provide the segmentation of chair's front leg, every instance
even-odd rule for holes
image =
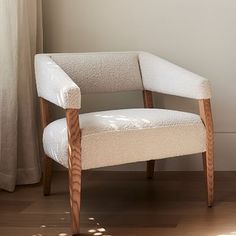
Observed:
[[[199,102],[200,114],[206,128],[206,133],[207,137],[206,142],[206,152],[203,153],[203,161],[205,174],[207,190],[207,199],[208,207],[212,207],[213,203],[214,195],[214,142],[213,125],[213,121],[212,117],[210,99],[205,99],[207,100],[200,100]]]
[[[66,115],[68,134],[68,140],[69,146],[68,151],[69,173],[69,187],[70,195],[71,217],[71,226],[72,234],[75,235],[79,235],[80,231],[80,205],[81,183],[81,142],[79,122],[79,111],[76,109],[69,109],[66,111]]]

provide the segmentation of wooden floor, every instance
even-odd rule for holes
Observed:
[[[81,219],[82,235],[143,236],[227,236],[236,235],[236,172],[226,172],[216,173],[216,198],[215,207],[211,209],[207,208],[205,202],[205,194],[203,173],[197,172],[175,172],[157,173],[154,180],[145,180],[145,172],[85,172],[83,176],[82,197],[82,206]],[[0,236],[65,236],[70,235],[69,222],[69,210],[67,184],[67,177],[66,173],[61,172],[55,173],[53,181],[52,195],[48,197],[42,196],[42,187],[40,184],[32,186],[17,187],[15,193],[0,192]],[[99,229],[106,232],[99,233]]]

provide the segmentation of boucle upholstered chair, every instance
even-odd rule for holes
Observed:
[[[45,154],[44,163],[44,194],[49,196],[52,167],[52,159],[69,169],[69,182],[71,213],[71,225],[73,235],[79,234],[80,213],[81,170],[110,166],[141,161],[147,161],[147,178],[152,178],[154,171],[154,160],[171,157],[197,153],[203,154],[207,191],[207,205],[212,207],[213,199],[213,126],[210,103],[210,90],[208,80],[158,57],[145,52],[118,52],[116,53],[47,54],[36,55],[35,62],[37,89],[41,105],[42,123],[44,128],[43,137],[43,145]],[[87,113],[78,115],[81,107],[81,94],[125,91],[138,90],[143,91],[144,109],[126,109]],[[190,113],[153,108],[152,92],[156,92],[197,99],[199,103],[200,115]],[[50,102],[66,110],[66,118],[50,122],[48,112]]]

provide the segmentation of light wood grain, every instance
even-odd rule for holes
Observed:
[[[45,154],[44,153],[43,160],[43,192],[45,196],[46,196],[50,195],[51,191],[51,184],[52,174],[53,160]],[[49,102],[42,98],[39,98],[40,104],[41,123],[42,129],[44,129],[50,122],[50,115]]]
[[[80,231],[80,205],[81,183],[81,142],[79,122],[79,111],[75,109],[68,109],[66,112],[67,127],[68,133],[68,156],[69,178],[69,189],[70,195],[71,217],[71,229],[73,235],[79,235]]]
[[[205,174],[206,183],[207,191],[207,203],[209,207],[212,207],[214,198],[214,140],[213,125],[213,121],[212,116],[210,99],[206,99],[208,100],[201,100],[199,101],[200,115],[206,128],[206,133],[207,137],[206,142],[206,152],[203,153],[203,162]]]
[[[144,107],[147,108],[153,108],[153,102],[152,91],[144,90],[143,93],[143,99]]]
[[[143,93],[143,99],[144,107],[147,108],[153,108],[153,101],[152,92],[147,90],[144,90]],[[147,161],[146,174],[148,179],[152,179],[154,175],[155,165],[155,160],[149,160],[151,161]]]

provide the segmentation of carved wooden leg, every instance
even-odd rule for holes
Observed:
[[[80,231],[80,205],[81,183],[81,158],[80,141],[79,114],[78,110],[74,109],[69,109],[66,113],[67,122],[68,136],[68,140],[69,146],[68,151],[69,173],[69,187],[70,195],[71,217],[71,225],[72,235],[79,235]]]
[[[201,100],[199,101],[200,113],[202,119],[205,125],[206,129],[207,140],[206,141],[206,152],[203,153],[203,161],[205,174],[207,191],[207,201],[208,207],[212,207],[213,205],[214,191],[214,142],[213,125],[213,121],[212,117],[210,99],[205,99],[207,100]]]
[[[43,181],[43,188],[44,196],[46,196],[50,195],[51,191],[51,184],[52,174],[53,160],[46,155],[44,157],[44,164]]]
[[[147,178],[149,179],[153,179],[155,166],[155,160],[149,160],[151,161],[147,161],[147,169],[146,174],[147,172]]]

